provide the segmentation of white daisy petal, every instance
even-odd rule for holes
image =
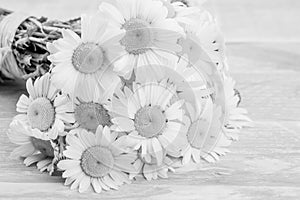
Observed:
[[[117,180],[119,184],[120,185],[124,183],[130,183],[130,179],[129,181],[128,176],[123,173],[120,173],[113,170],[113,171],[110,172],[110,174],[113,180],[115,181]]]
[[[105,12],[106,14],[111,16],[115,24],[120,26],[125,22],[123,17],[121,13],[112,5],[108,3],[104,2],[102,3],[101,3],[99,7],[100,11]]]
[[[181,108],[184,102],[184,100],[179,100],[181,101],[178,101],[173,104],[168,108],[167,109],[165,113],[167,118],[170,120],[176,120],[174,119],[182,120],[183,114],[184,114],[182,109]]]
[[[70,146],[74,146],[80,150],[81,152],[84,151],[85,147],[84,146],[77,137],[71,134],[68,134],[66,138],[67,145],[68,143]]]
[[[65,150],[63,154],[68,158],[75,159],[79,160],[81,157],[81,153],[82,153],[81,151],[76,149],[71,146],[71,147],[68,148],[67,146],[67,150]]]
[[[84,176],[85,176],[83,172],[82,173],[81,172],[73,183],[72,182],[71,189],[77,189],[78,188],[80,183]]]
[[[91,178],[91,182],[94,189],[96,193],[101,193],[102,189],[101,184],[100,186],[99,182],[97,178]]]
[[[98,180],[98,182],[102,189],[107,191],[110,190],[110,187],[109,187],[103,182],[101,178],[96,179]]]
[[[114,182],[109,176],[103,176],[105,177],[101,178],[102,182],[106,184],[108,186],[113,189],[117,189],[115,190],[120,189],[118,187]]]
[[[31,155],[36,151],[32,144],[24,144],[26,145],[22,145],[13,150],[12,154],[11,152],[11,157],[15,158],[20,157],[27,157]]]
[[[78,167],[74,167],[70,168],[63,172],[62,176],[63,178],[70,177],[77,174],[81,172],[81,169],[78,165]]]
[[[129,132],[135,129],[134,124],[134,122],[130,119],[122,117],[115,117],[117,118],[113,118],[112,121],[115,125],[116,124],[121,131],[125,131]]]
[[[78,35],[74,32],[72,30],[66,29],[62,29],[62,32],[63,38],[66,38],[68,42],[69,42],[74,45],[74,48],[79,42],[80,44],[80,39],[79,35]]]
[[[27,166],[29,166],[33,164],[46,158],[46,156],[42,154],[34,154],[36,155],[29,156],[25,159],[24,160],[24,164]]]
[[[90,180],[91,178],[87,176],[84,176],[80,182],[79,187],[79,192],[82,193],[86,191],[90,186],[90,182],[92,180]]]
[[[31,98],[33,99],[37,98],[35,90],[33,86],[33,84],[32,79],[28,79],[26,82],[26,88]]]
[[[158,138],[153,138],[152,141],[153,150],[155,154],[155,156],[157,160],[157,165],[161,165],[163,161],[163,155],[164,153],[162,148],[161,145],[157,139]]]
[[[71,168],[78,167],[80,163],[80,161],[72,160],[62,160],[58,163],[58,167],[61,169],[66,170]]]
[[[22,95],[21,95],[18,101],[16,106],[17,108],[17,112],[24,113],[26,113],[28,109],[28,107],[32,101],[32,100],[27,97],[28,96]]]

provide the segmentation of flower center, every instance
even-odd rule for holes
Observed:
[[[92,177],[97,178],[102,177],[106,175],[113,169],[114,163],[114,159],[112,154],[110,150],[106,148],[104,148],[100,146],[92,146],[94,147],[90,147],[84,151],[81,157],[81,167],[84,173],[89,176]]]
[[[135,116],[135,125],[136,129],[140,135],[147,138],[151,138],[156,136],[162,133],[165,129],[167,120],[165,115],[164,113],[159,106],[147,106],[145,107],[144,107],[139,110],[138,111]]]
[[[194,121],[196,122],[193,122],[190,126],[188,130],[187,137],[188,140],[191,146],[197,149],[201,149],[202,145],[202,143],[201,138],[204,131],[201,130],[202,127],[200,126],[199,121]]]
[[[32,128],[36,128],[42,131],[45,131],[49,129],[53,123],[55,118],[55,111],[53,106],[50,101],[46,98],[42,97],[35,99],[29,106],[27,114],[28,119],[30,124]]]
[[[100,69],[101,68],[103,64],[104,58],[103,49],[102,51],[101,47],[96,44],[92,43],[81,43],[75,50],[72,56],[72,63],[74,67],[74,68],[80,72],[87,74],[93,73]]]
[[[106,126],[111,126],[111,124],[112,124],[110,120],[111,118],[107,111],[102,104],[94,103],[89,102],[91,103],[82,103],[75,108],[75,118],[78,123],[79,123],[80,127],[90,130],[96,130],[99,125]]]
[[[126,31],[126,35],[122,38],[121,43],[125,47],[126,51],[130,53],[131,54],[135,54],[136,55],[144,53],[149,49],[149,45],[153,44],[152,43],[153,34],[151,30],[148,22],[144,20],[136,18],[132,18],[124,23],[123,27]]]
[[[54,151],[51,145],[50,141],[43,140],[32,137],[31,136],[31,141],[32,145],[44,155],[50,157],[54,157]]]

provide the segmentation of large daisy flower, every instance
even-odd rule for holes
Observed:
[[[73,104],[67,96],[59,94],[57,89],[51,84],[50,79],[50,74],[47,73],[43,76],[39,78],[33,83],[32,79],[28,79],[26,83],[26,87],[29,94],[29,98],[25,95],[21,95],[17,103],[17,112],[19,112],[18,118],[28,125],[31,129],[34,136],[37,138],[45,140],[56,139],[58,135],[64,135],[65,124],[69,124],[74,123],[73,108]]]
[[[20,120],[18,116],[16,116],[11,123],[7,134],[11,142],[20,146],[16,147],[11,154],[11,158],[16,158],[20,157],[24,158],[24,165],[29,166],[35,164],[40,171],[46,171],[44,170],[50,171],[52,167],[52,162],[54,155],[54,151],[51,145],[50,141],[43,140],[36,138],[32,135],[31,128],[29,127]]]
[[[125,183],[130,183],[129,177],[128,173],[134,173],[135,169],[132,164],[136,159],[136,153],[125,153],[125,150],[119,145],[120,143],[116,138],[118,134],[110,131],[108,127],[99,126],[97,129],[95,134],[82,129],[74,129],[66,138],[67,146],[64,154],[68,160],[63,160],[58,163],[58,167],[64,171],[62,177],[66,178],[65,185],[71,185],[71,189],[79,188],[79,192],[84,192],[92,185],[93,189],[99,194],[102,190],[118,189],[118,187]]]
[[[176,100],[176,87],[169,83],[168,83],[166,79],[160,82],[151,81],[144,84],[133,83],[133,91],[126,87],[124,88],[124,92],[119,92],[113,100],[112,105],[112,112],[119,116],[113,118],[114,127],[115,131],[128,132],[130,133],[126,136],[126,143],[131,145],[135,149],[141,151],[141,157],[150,161],[152,155],[157,160],[158,166],[163,162],[164,152],[175,139],[179,132],[181,132],[184,125],[182,121],[184,114],[182,107],[184,100]]]
[[[121,53],[123,49],[119,42],[123,35],[124,30],[117,29],[109,25],[104,15],[99,12],[93,16],[82,15],[81,20],[81,37],[71,30],[62,30],[63,38],[46,45],[51,54],[48,58],[53,64],[53,68],[51,70],[53,84],[64,92],[70,94],[72,97],[81,95],[83,88],[92,87],[95,89],[102,90],[109,86],[113,82],[118,82],[119,78],[113,71],[112,63]]]
[[[86,129],[86,130],[94,132],[99,125],[106,126],[112,126],[111,119],[111,113],[109,113],[108,109],[111,105],[111,99],[113,94],[116,89],[117,85],[120,86],[118,82],[112,82],[111,85],[102,92],[98,90],[94,90],[90,87],[85,88],[82,92],[81,97],[76,97],[74,103],[75,105],[74,112],[76,124],[74,125],[77,127]]]
[[[106,15],[111,16],[111,22],[121,30],[125,30],[126,32],[124,37],[122,38],[121,43],[125,48],[126,54],[115,63],[115,70],[119,72],[122,75],[128,77],[135,67],[149,63],[153,63],[156,64],[164,62],[169,59],[169,53],[164,53],[165,51],[170,52],[179,52],[181,49],[177,42],[178,39],[184,34],[183,30],[177,22],[173,18],[168,18],[168,10],[161,1],[151,0],[114,0],[116,1],[103,2],[100,6],[100,11],[104,12]]]
[[[187,111],[189,118],[185,123],[191,122],[187,133],[187,137],[188,145],[182,150],[181,155],[183,156],[182,163],[185,165],[191,162],[199,163],[201,158],[209,162],[214,162],[218,160],[220,156],[225,155],[228,151],[227,147],[233,142],[231,141],[237,139],[241,128],[246,126],[250,126],[252,121],[246,116],[247,112],[245,109],[238,107],[239,97],[235,95],[234,86],[235,82],[229,77],[224,77],[225,99],[224,99],[227,112],[227,116],[223,122],[219,120],[221,114],[219,109],[212,110],[213,108],[213,103],[211,99],[208,99],[206,104],[203,106],[203,110],[200,116],[194,112],[195,109],[189,104],[186,105]],[[208,145],[213,147],[211,149],[205,148],[206,143],[208,143]],[[219,136],[210,137],[214,132]],[[210,142],[205,138],[213,138]],[[222,128],[220,129],[216,128],[221,124]],[[184,140],[183,136],[179,140]],[[213,142],[211,141],[216,140]]]

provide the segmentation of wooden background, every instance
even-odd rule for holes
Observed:
[[[204,166],[202,170],[197,171],[186,174],[172,174],[169,179],[149,182],[139,180],[130,185],[125,185],[118,191],[112,191],[100,194],[80,194],[62,185],[63,180],[58,177],[50,177],[37,171],[34,167],[27,168],[18,161],[8,159],[9,154],[15,146],[9,143],[6,133],[8,125],[15,114],[15,104],[20,94],[24,92],[23,82],[13,82],[0,85],[0,199],[57,199],[61,198],[84,199],[150,199],[198,200],[202,199],[209,200],[300,200],[300,62],[300,0],[215,0],[206,4],[217,17],[227,40],[229,61],[233,77],[237,80],[237,87],[241,91],[243,98],[242,106],[248,109],[251,117],[256,123],[254,128],[242,130],[239,141],[230,148],[231,153],[224,157],[216,164]],[[44,15],[54,18],[68,18],[78,16],[82,11],[91,12],[97,8],[98,0],[51,0],[0,0],[0,6],[7,9],[28,11],[35,15]]]

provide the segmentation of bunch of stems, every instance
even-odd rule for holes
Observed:
[[[49,53],[46,47],[46,43],[54,41],[62,37],[61,30],[64,29],[70,29],[79,34],[80,36],[80,18],[77,18],[66,21],[53,20],[49,20],[45,17],[38,18],[33,16],[28,18],[23,22],[20,25],[16,31],[14,39],[11,45],[11,49],[17,62],[18,66],[23,73],[23,79],[34,78],[38,77],[44,74],[49,71],[51,62],[47,58]],[[0,8],[0,24],[2,19],[12,13],[11,11],[4,9]],[[0,78],[4,79],[7,78],[0,74]]]

